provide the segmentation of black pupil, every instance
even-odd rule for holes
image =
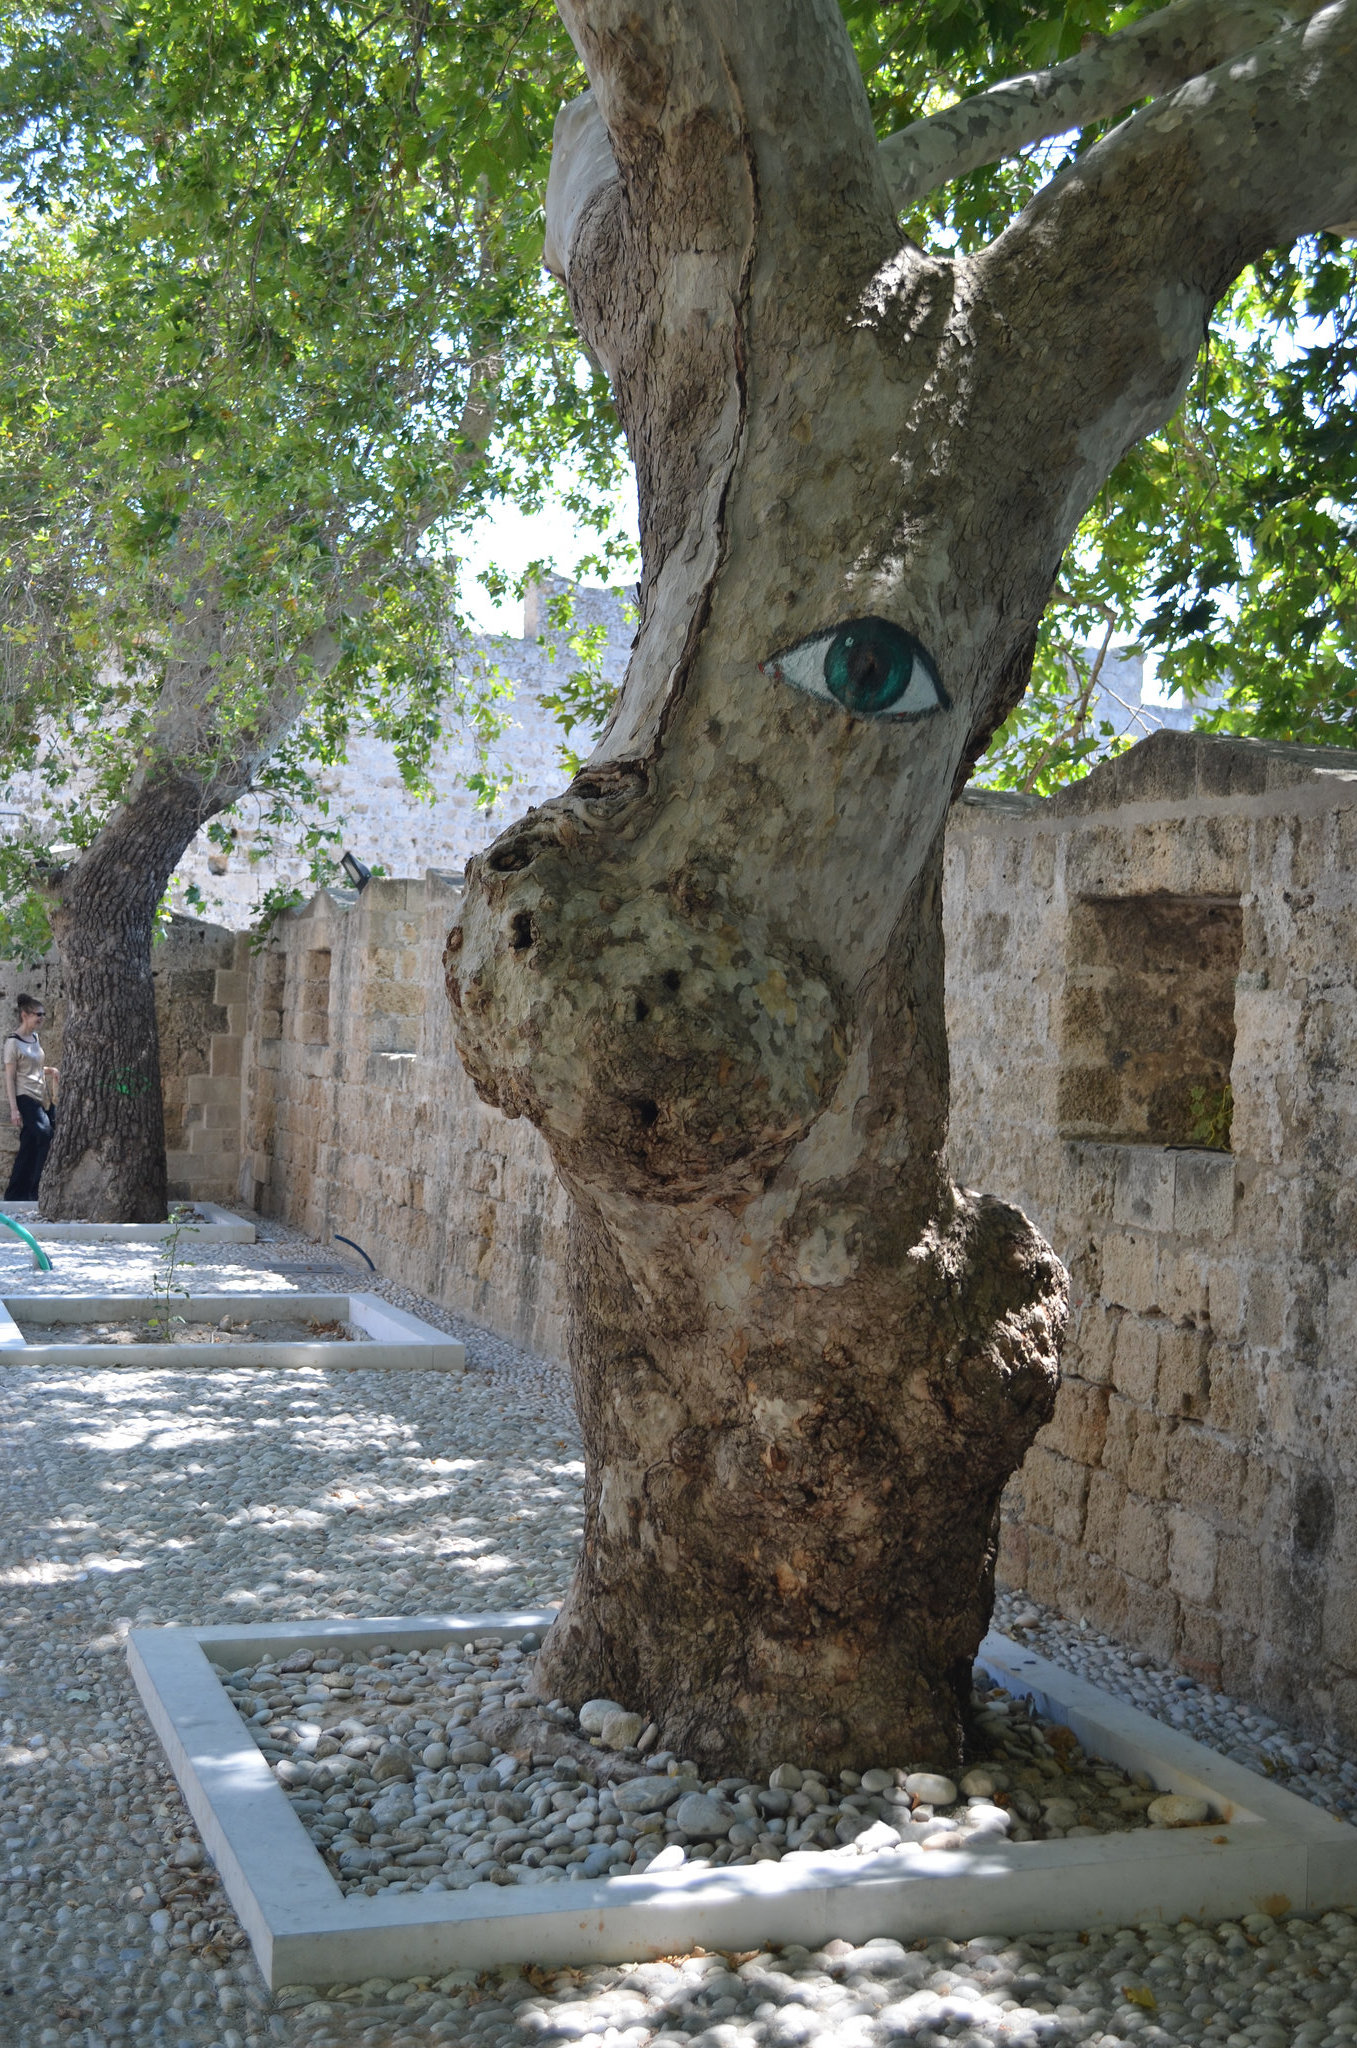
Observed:
[[[824,679],[829,690],[848,710],[862,714],[879,713],[898,701],[908,687],[914,663],[914,643],[911,635],[889,621],[871,618],[848,624],[837,633],[824,656]]]

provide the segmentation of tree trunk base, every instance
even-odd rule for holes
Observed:
[[[741,1329],[703,1327],[678,1304],[673,1315],[645,1314],[598,1219],[577,1209],[574,1251],[576,1390],[589,1457],[584,1551],[567,1599],[538,1659],[537,1690],[578,1707],[589,1696],[611,1697],[659,1724],[660,1743],[710,1774],[762,1775],[783,1760],[837,1774],[841,1768],[955,1766],[962,1752],[973,1658],[990,1620],[1000,1492],[1053,1407],[1065,1306],[1064,1270],[1024,1217],[1000,1202],[954,1191],[925,1231],[884,1231],[878,1254],[844,1287],[786,1287]]]

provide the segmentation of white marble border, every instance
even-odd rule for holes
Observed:
[[[94,1369],[131,1366],[142,1370],[324,1367],[333,1370],[394,1369],[464,1373],[465,1345],[432,1326],[368,1293],[308,1295],[282,1289],[271,1292],[193,1293],[173,1299],[172,1313],[192,1321],[215,1321],[224,1315],[283,1315],[348,1320],[367,1332],[365,1339],[277,1341],[214,1347],[174,1343],[87,1345],[25,1341],[15,1318],[59,1325],[105,1320],[154,1306],[150,1293],[80,1296],[51,1293],[28,1295],[9,1290],[0,1299],[0,1360],[7,1364]]]
[[[1257,1910],[1325,1909],[1357,1902],[1357,1830],[994,1634],[981,1646],[980,1667],[1070,1725],[1084,1747],[1130,1769],[1146,1771],[1160,1788],[1208,1797],[1222,1817],[1219,1825],[942,1853],[908,1849],[852,1862],[829,1856],[534,1887],[368,1895],[341,1893],[205,1658],[236,1669],[267,1650],[433,1646],[493,1632],[510,1638],[549,1626],[553,1612],[134,1630],[127,1649],[134,1681],[269,1986],[355,1982],[379,1975],[394,1979],[514,1963],[577,1964],[669,1955],[698,1947],[731,1951],[796,1940],[814,1948],[831,1938],[954,1936],[1122,1924],[1150,1914],[1218,1920]]]
[[[211,1243],[255,1243],[258,1237],[255,1221],[217,1204],[199,1200],[191,1205],[205,1218],[202,1222],[143,1224],[49,1221],[38,1216],[36,1202],[0,1203],[1,1208],[41,1243],[157,1243],[177,1231],[182,1238]]]

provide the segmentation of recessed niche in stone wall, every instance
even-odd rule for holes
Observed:
[[[269,1041],[282,1039],[287,965],[287,955],[281,949],[271,948],[262,955],[256,970],[259,975],[259,1033],[262,1040]]]
[[[1161,894],[1078,899],[1069,915],[1068,968],[1062,1011],[1058,1116],[1063,1135],[1150,1144],[1229,1148],[1230,1073],[1234,1047],[1235,984],[1242,949],[1242,916],[1238,901]]]
[[[298,1036],[302,1042],[315,1045],[329,1045],[331,952],[327,949],[310,949],[301,956],[302,978],[298,1008]]]

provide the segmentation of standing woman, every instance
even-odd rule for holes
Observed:
[[[22,994],[17,998],[18,1031],[5,1039],[3,1053],[6,1086],[12,1124],[20,1128],[20,1141],[4,1199],[18,1201],[35,1199],[52,1136],[52,1126],[46,1105],[48,1076],[58,1077],[58,1069],[45,1067],[37,1030],[45,1015],[43,1003],[30,995]]]

